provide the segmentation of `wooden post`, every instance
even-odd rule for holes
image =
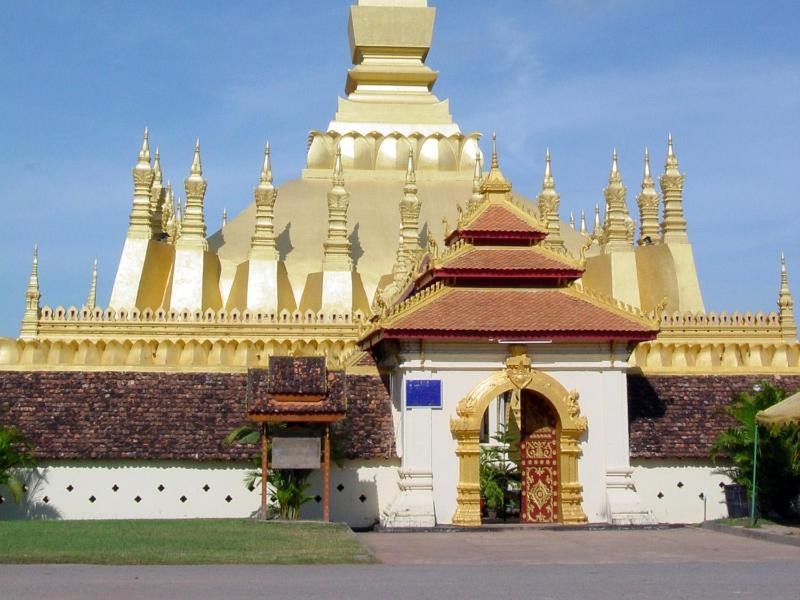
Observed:
[[[323,519],[326,523],[330,521],[330,457],[331,452],[330,445],[330,424],[326,424],[324,434],[324,452],[323,475]]]
[[[267,489],[268,467],[268,435],[267,437],[268,428],[267,423],[263,423],[261,435],[262,440],[261,449],[261,469],[262,473],[261,482],[261,516],[262,520],[267,520]]]

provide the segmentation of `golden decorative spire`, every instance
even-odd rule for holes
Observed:
[[[164,203],[166,199],[166,190],[163,186],[163,177],[161,168],[159,148],[156,148],[153,167],[153,180],[150,195],[150,207],[149,205],[150,216],[151,238],[157,240],[161,240],[164,229],[162,225],[163,215],[162,217]]]
[[[34,244],[31,274],[30,273],[29,281],[26,292],[26,304],[20,332],[20,338],[26,340],[35,339],[38,333],[39,303],[41,297],[39,288],[38,269],[38,245]]]
[[[574,231],[576,230],[575,219],[573,212],[574,211],[570,211],[569,216],[569,224],[570,228]]]
[[[204,198],[208,184],[202,175],[202,167],[200,155],[199,138],[195,145],[193,159],[189,175],[184,182],[186,197],[185,207],[182,219],[180,241],[180,246],[198,246],[204,250],[208,249],[206,238],[206,225],[204,215]]]
[[[341,148],[337,146],[336,157],[332,178],[332,189],[327,193],[328,207],[328,234],[324,246],[323,271],[351,271],[353,266],[350,254],[351,245],[347,235],[347,214],[350,194],[344,189],[344,179],[341,155]]]
[[[418,190],[416,183],[416,176],[413,151],[409,149],[406,178],[406,183],[403,190],[404,194],[400,202],[400,213],[401,221],[400,236],[396,259],[393,271],[394,281],[398,286],[402,284],[409,272],[413,267],[420,251],[419,238],[419,219],[421,204],[417,196]]]
[[[130,216],[128,234],[128,238],[151,238],[150,217],[151,188],[153,181],[154,173],[150,163],[149,136],[147,128],[145,128],[142,143],[137,162],[132,170],[134,189],[133,202]]]
[[[612,154],[612,162],[608,186],[604,191],[607,210],[605,218],[603,237],[607,249],[617,249],[629,246],[633,243],[634,229],[633,222],[629,215],[625,198],[627,191],[622,181],[618,166],[618,156],[615,148]]]
[[[184,212],[181,198],[178,198],[174,221],[175,228],[174,230],[173,243],[177,242],[181,237],[183,222],[183,214]]]
[[[641,190],[636,199],[640,214],[640,237],[638,241],[639,245],[650,244],[658,242],[660,230],[658,221],[659,205],[659,197],[655,189],[653,180],[650,170],[650,162],[649,151],[645,147],[644,162],[644,172]]]
[[[686,223],[684,215],[682,195],[685,177],[678,169],[678,161],[674,149],[671,132],[668,136],[668,146],[664,172],[660,179],[660,184],[664,200],[663,221],[661,225],[662,236],[664,243],[677,242],[688,242]]]
[[[548,147],[545,157],[545,165],[542,188],[537,198],[537,204],[540,220],[545,223],[548,233],[543,245],[555,251],[563,253],[566,251],[560,229],[560,219],[559,215],[560,197],[556,191],[552,172],[550,152]]]
[[[780,280],[780,286],[778,303],[779,313],[779,320],[782,337],[786,341],[797,341],[797,326],[793,312],[793,301],[788,283],[788,278],[785,257],[781,251]]]
[[[86,305],[89,309],[93,310],[95,308],[96,304],[97,274],[98,276],[97,263],[97,258],[95,258],[93,262],[92,274],[89,292],[87,299]]]
[[[600,218],[600,211],[599,204],[596,203],[594,213],[594,228],[592,234],[592,238],[598,241],[602,240],[603,225]]]
[[[271,153],[269,142],[265,145],[264,156],[259,183],[254,189],[254,197],[256,208],[256,214],[254,234],[251,239],[250,258],[258,257],[267,260],[276,260],[278,256],[274,228],[274,210],[277,194],[272,182]]]
[[[511,191],[512,187],[510,182],[505,178],[499,167],[499,163],[496,142],[496,134],[492,133],[492,151],[491,168],[488,174],[483,178],[480,189],[481,192],[488,201],[494,198],[506,198]]]
[[[580,227],[580,233],[586,235],[588,234],[588,230],[586,220],[585,210],[581,208]]]
[[[473,178],[472,193],[467,203],[466,207],[469,214],[471,212],[483,201],[484,197],[481,191],[481,185],[483,178],[482,162],[480,152],[476,150]]]
[[[227,224],[227,218],[228,220],[227,214],[227,210],[224,206],[222,213],[222,217],[221,226],[222,227],[224,228]]]

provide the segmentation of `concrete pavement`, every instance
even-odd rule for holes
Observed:
[[[111,599],[115,600],[224,598],[345,598],[349,600],[429,598],[462,600],[476,598],[559,600],[588,597],[594,600],[662,598],[718,600],[734,598],[799,599],[798,572],[800,568],[800,548],[690,527],[664,530],[602,531],[578,530],[557,531],[537,529],[438,533],[366,533],[357,535],[384,564],[343,566],[109,566],[78,565],[0,565],[0,597],[18,600]]]

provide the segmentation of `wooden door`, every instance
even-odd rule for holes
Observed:
[[[558,429],[557,416],[547,401],[532,394],[524,394],[522,405],[522,426],[520,439],[521,469],[521,505],[520,518],[521,522],[540,523],[551,523],[559,521]]]

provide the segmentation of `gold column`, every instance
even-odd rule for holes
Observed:
[[[453,433],[457,441],[456,455],[459,461],[459,482],[457,486],[457,507],[453,520],[454,525],[469,527],[477,527],[481,525],[480,504],[479,459],[480,461],[479,432],[463,420],[452,421]]]
[[[588,521],[581,506],[582,500],[582,486],[579,482],[578,469],[578,459],[582,453],[577,442],[581,431],[562,429],[560,440],[560,462],[559,467],[561,471],[561,519],[564,524],[579,524]]]

